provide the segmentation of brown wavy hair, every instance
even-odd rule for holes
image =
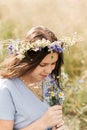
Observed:
[[[36,51],[38,52],[28,50],[25,55],[25,59],[24,57],[21,61],[18,59],[17,58],[17,54],[15,54],[9,58],[8,57],[2,65],[3,67],[0,73],[0,75],[4,78],[16,78],[21,76],[27,72],[33,71],[40,63],[47,54],[49,53],[47,47],[46,47],[41,50],[42,51]],[[32,41],[33,42],[39,39],[43,39],[43,38],[52,42],[56,41],[58,40],[54,33],[45,27],[41,26],[37,26],[28,31],[26,35],[25,36],[25,40],[28,40],[32,45]],[[54,75],[56,79],[58,75],[59,76],[61,72],[61,67],[63,63],[63,53],[61,52],[62,53],[58,53],[58,59],[56,63],[55,69],[52,71],[52,75]]]

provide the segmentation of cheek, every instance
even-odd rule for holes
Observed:
[[[44,69],[40,68],[42,67],[38,67],[34,70],[33,74],[36,75],[41,74],[39,73],[43,72]]]
[[[52,68],[52,70],[54,70],[56,65],[53,65]]]

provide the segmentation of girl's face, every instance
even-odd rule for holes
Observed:
[[[55,53],[49,53],[40,63],[30,74],[29,72],[29,77],[32,81],[33,82],[38,82],[42,80],[47,76],[54,70],[56,63],[58,59],[58,53],[54,52]]]

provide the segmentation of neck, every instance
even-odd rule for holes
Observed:
[[[41,95],[43,95],[42,82],[34,80],[33,76],[32,78],[30,72],[29,74],[26,74],[20,77],[21,80],[23,81],[27,88],[29,88],[42,102],[43,100],[43,96]]]
[[[22,81],[27,83],[28,84],[38,83],[40,81],[38,81],[32,77],[30,73],[26,73],[28,74],[25,74],[19,78],[22,80]]]

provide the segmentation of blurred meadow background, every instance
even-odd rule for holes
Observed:
[[[66,50],[64,53],[64,58],[65,62],[63,68],[62,67],[63,73],[63,82],[65,95],[65,99],[63,107],[64,118],[66,126],[66,130],[87,130],[87,42],[86,44],[87,38],[87,1],[85,0],[33,0],[0,0],[0,40],[11,39],[16,39],[20,38],[23,39],[27,31],[31,28],[38,25],[43,25],[45,26],[54,32],[59,38],[63,36],[70,36],[73,32],[77,32],[77,33],[82,39],[82,41],[77,44],[78,45],[72,47],[69,55]],[[7,49],[5,45],[0,42],[0,62],[2,61],[7,54]]]

